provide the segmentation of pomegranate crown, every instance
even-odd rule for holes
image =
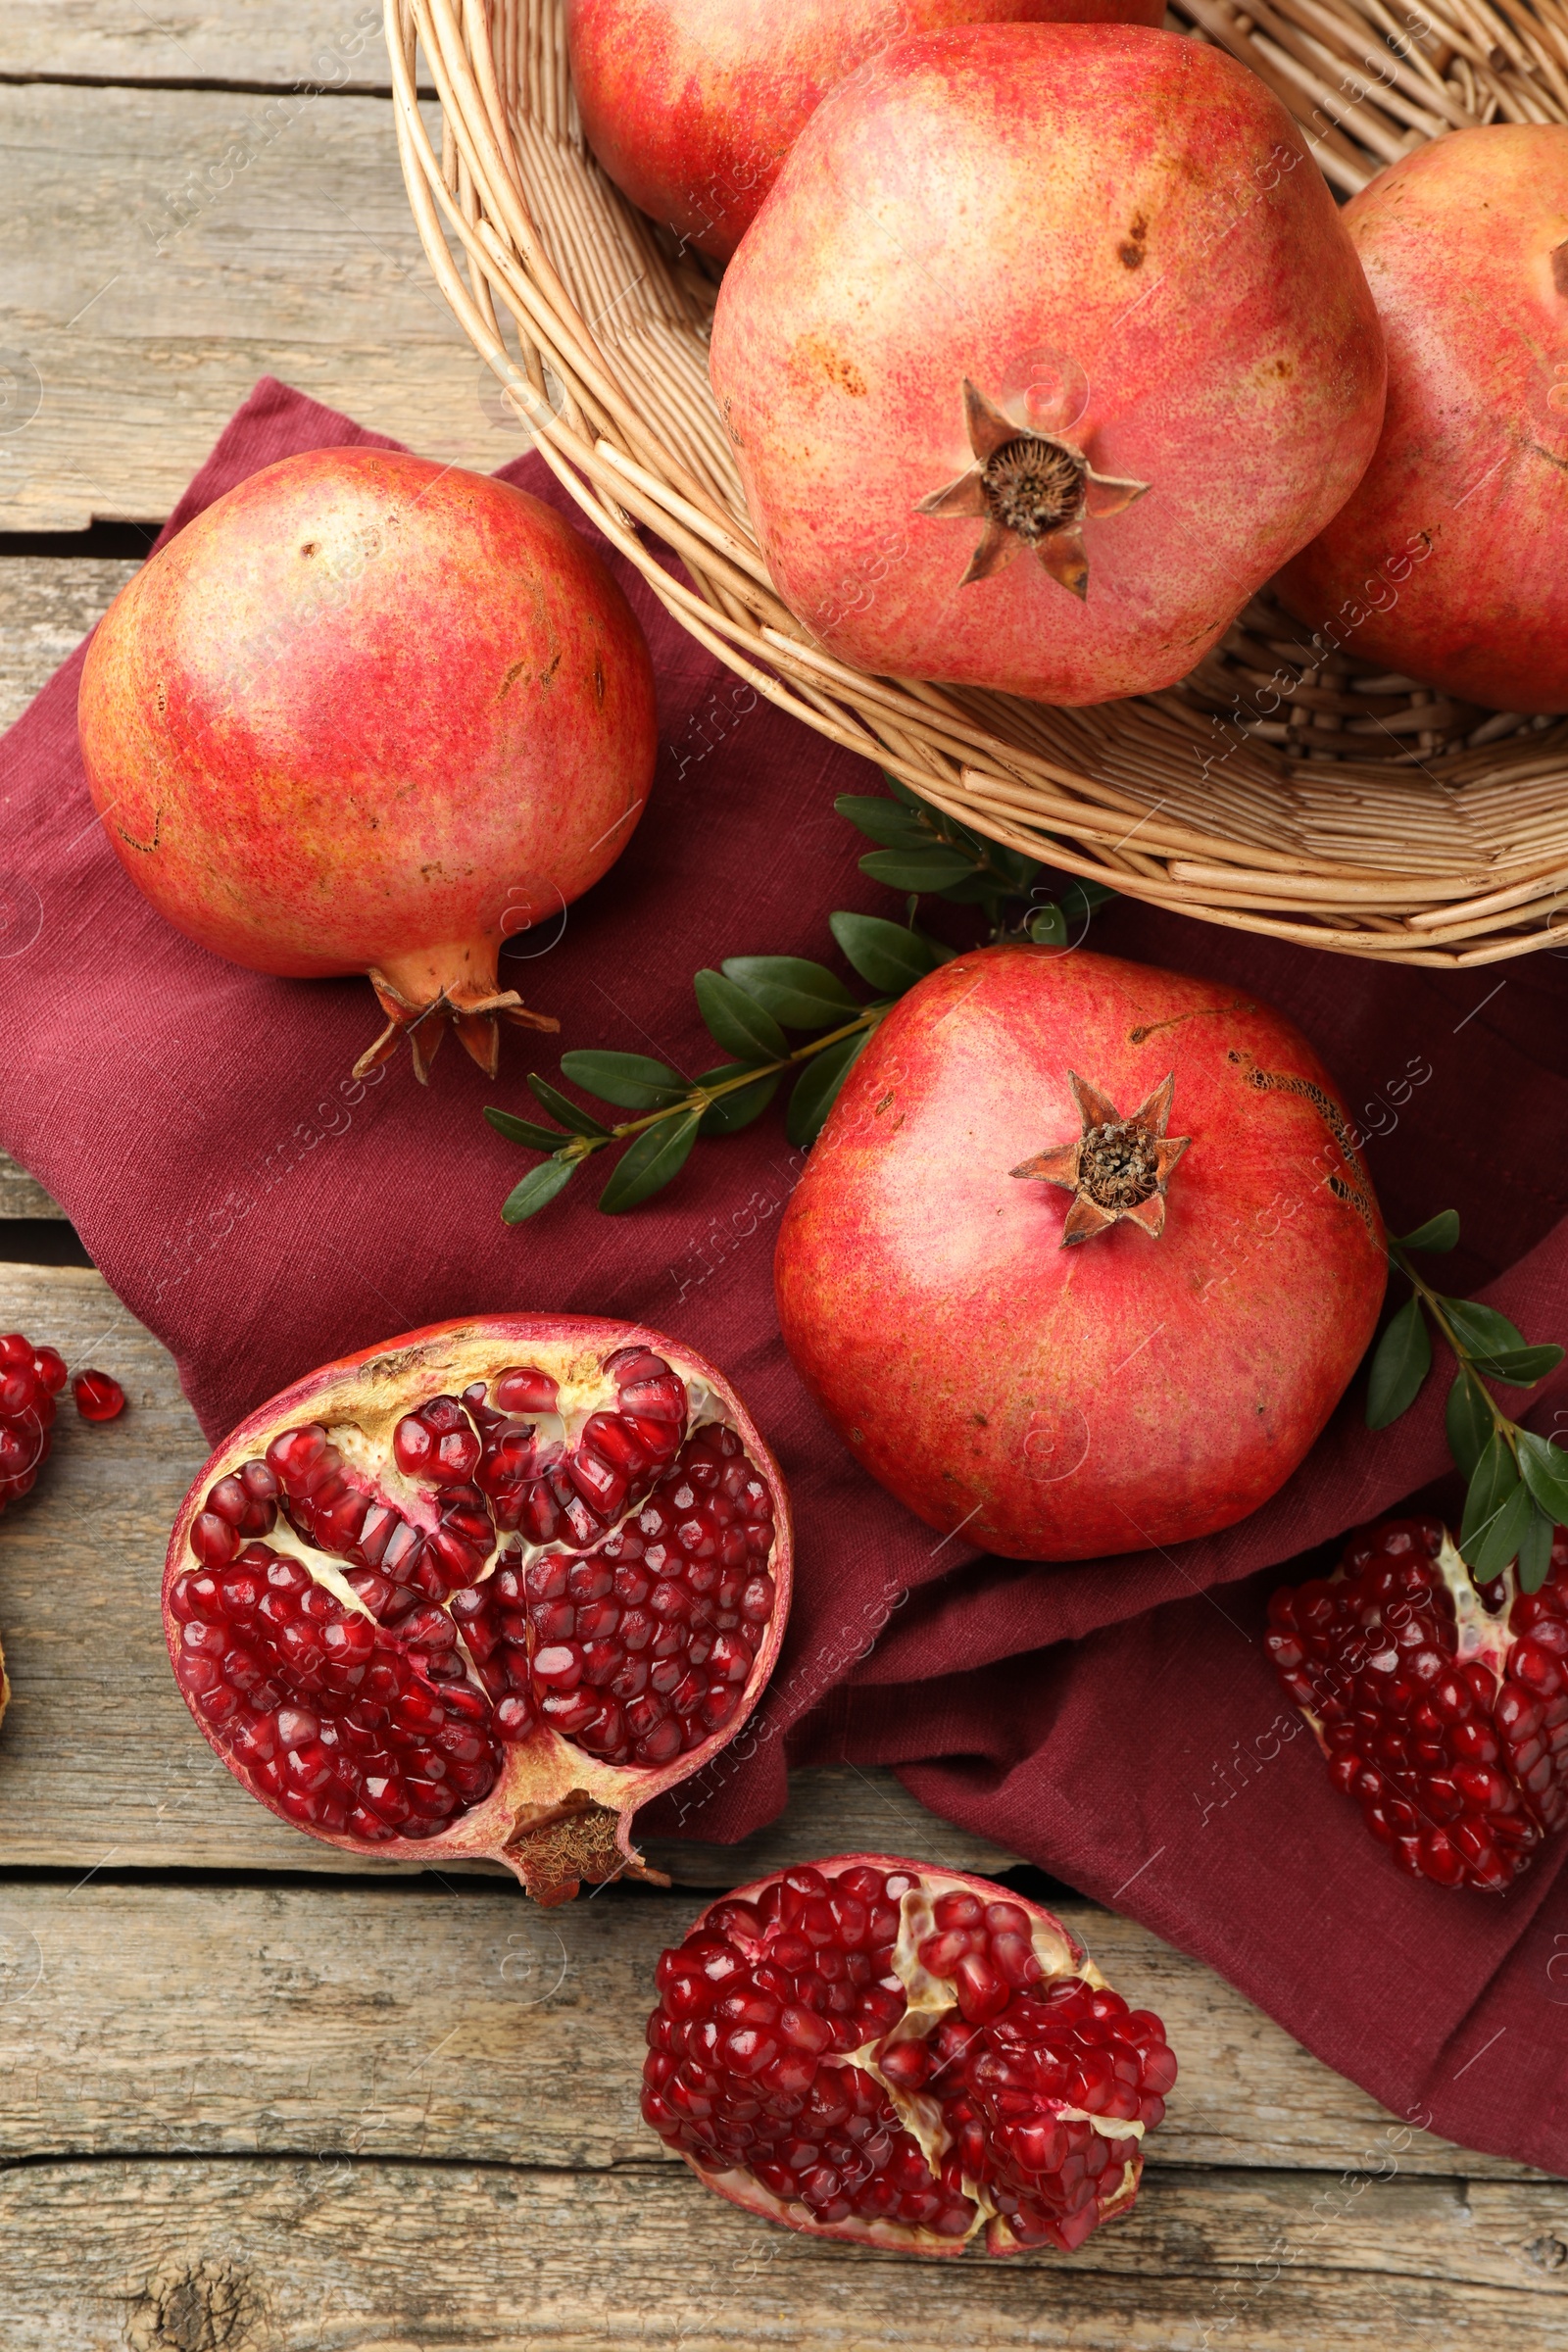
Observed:
[[[1071,1142],[1049,1149],[1009,1171],[1014,1178],[1040,1179],[1074,1193],[1064,1225],[1060,1245],[1070,1247],[1099,1235],[1125,1218],[1157,1240],[1165,1224],[1165,1196],[1170,1174],[1190,1144],[1190,1137],[1169,1138],[1166,1132],[1175,1088],[1172,1070],[1130,1116],[1123,1118],[1105,1094],[1070,1071],[1067,1079],[1081,1117],[1081,1133]]]

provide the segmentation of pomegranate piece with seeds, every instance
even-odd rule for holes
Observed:
[[[980,2235],[992,2255],[1048,2245],[1068,2252],[1136,2200],[1145,2133],[1159,2122],[1178,2068],[1158,2019],[1109,1990],[1080,1946],[1049,1913],[990,1883],[878,1855],[798,1866],[713,1903],[659,1963],[642,2099],[644,2117],[710,2187],[753,2212],[801,2230],[921,2254],[956,2254]]]
[[[741,1727],[772,1669],[789,1608],[790,1509],[776,1465],[733,1392],[714,1369],[657,1334],[586,1319],[499,1316],[433,1327],[318,1371],[253,1414],[212,1458],[185,1502],[172,1538],[165,1579],[165,1623],[176,1680],[199,1725],[229,1768],[271,1810],[349,1849],[501,1858],[540,1900],[563,1899],[582,1882],[644,1869],[628,1838],[633,1811],[704,1765]],[[521,1485],[546,1487],[551,1507],[508,1504],[517,1483],[493,1472],[506,1446],[532,1455]]]
[[[1556,1530],[1546,1580],[1534,1595],[1518,1592],[1511,1569],[1478,1592],[1445,1528],[1435,1519],[1388,1520],[1353,1536],[1335,1574],[1272,1593],[1266,1645],[1282,1685],[1310,1724],[1328,1759],[1333,1784],[1359,1801],[1367,1826],[1408,1873],[1445,1885],[1500,1892],[1531,1863],[1545,1835],[1568,1823],[1568,1531]]]

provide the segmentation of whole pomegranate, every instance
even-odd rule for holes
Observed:
[[[1325,523],[1353,488],[1375,445],[1383,406],[1383,339],[1354,250],[1298,129],[1257,78],[1216,48],[1142,25],[987,24],[900,40],[834,89],[810,118],[718,293],[710,366],[762,550],[780,595],[833,653],[871,671],[986,685],[1057,704],[1087,704],[1165,686],[1187,672],[1255,589]]]
[[[658,1964],[659,2004],[649,2022],[643,2116],[710,2187],[751,2211],[804,2231],[920,2254],[959,2254],[980,2232],[991,2255],[1049,2245],[1069,2252],[1137,2199],[1145,2133],[1159,2123],[1178,2068],[1157,2016],[1129,2009],[1052,1914],[984,1880],[873,1854],[797,1866],[714,1902]]]
[[[1072,1559],[1169,1544],[1223,1529],[1263,1503],[1299,1463],[1343,1393],[1373,1333],[1386,1282],[1383,1224],[1342,1102],[1305,1040],[1270,1008],[1212,984],[1097,955],[1005,944],[959,956],[916,985],[887,1014],[846,1081],[782,1220],[774,1268],[780,1327],[796,1366],[862,1465],[933,1527],[1009,1556]]]
[[[109,839],[134,882],[172,924],[205,947],[254,970],[302,978],[368,971],[388,1026],[357,1066],[361,1074],[408,1036],[421,1080],[450,1020],[476,1061],[495,1071],[498,1015],[554,1030],[497,979],[502,938],[555,913],[603,874],[628,841],[647,798],[657,748],[651,658],[636,618],[595,552],[541,501],[494,479],[378,449],[309,452],[259,471],[196,517],[122,589],[90,642],[79,692],[79,734],[89,787]]]
[[[794,141],[829,87],[903,33],[982,22],[1161,22],[1162,0],[567,0],[567,32],[573,88],[589,144],[608,174],[636,204],[715,260],[728,261],[758,212]]]
[[[430,1327],[314,1372],[250,1416],[212,1457],[184,1502],[170,1543],[164,1587],[165,1626],[177,1683],[203,1733],[236,1778],[274,1812],[343,1849],[390,1858],[495,1857],[545,1902],[642,1865],[627,1836],[636,1809],[702,1767],[733,1738],[765,1685],[781,1641],[792,1587],[789,1504],[776,1465],[731,1388],[709,1364],[653,1332],[592,1319],[502,1315]]]
[[[1423,145],[1386,169],[1345,208],[1344,220],[1367,276],[1389,347],[1388,406],[1381,438],[1360,485],[1277,582],[1290,611],[1355,654],[1477,704],[1525,713],[1568,710],[1568,126],[1498,123],[1459,130]]]
[[[1532,1862],[1544,1835],[1568,1824],[1568,1531],[1556,1530],[1546,1582],[1534,1595],[1517,1592],[1511,1569],[1479,1591],[1439,1520],[1396,1518],[1355,1534],[1334,1575],[1272,1593],[1266,1645],[1282,1684],[1317,1736],[1336,1787],[1358,1799],[1366,1825],[1407,1872],[1446,1886],[1501,1892]]]

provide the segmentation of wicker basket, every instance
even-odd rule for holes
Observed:
[[[1339,653],[1303,668],[1299,629],[1260,599],[1179,688],[1081,710],[865,674],[828,656],[778,600],[763,566],[708,382],[706,344],[715,286],[610,184],[582,143],[566,68],[563,0],[385,0],[402,165],[420,236],[442,291],[555,472],[687,629],[760,692],[837,743],[873,759],[956,818],[1028,855],[1190,915],[1335,951],[1436,965],[1483,963],[1568,938],[1568,722],[1482,712]],[[1173,0],[1193,36],[1222,44],[1255,70],[1304,123],[1330,183],[1348,193],[1420,140],[1468,122],[1568,121],[1568,0],[1261,0],[1245,16],[1223,0]],[[426,79],[442,102],[442,150],[435,151],[416,100]],[[643,531],[684,559],[686,580],[660,566]]]

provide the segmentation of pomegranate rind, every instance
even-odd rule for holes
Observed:
[[[895,1966],[905,1981],[910,2003],[901,2024],[858,2049],[841,2054],[837,2063],[858,2066],[870,2075],[893,2101],[905,2129],[920,2140],[929,2163],[933,2154],[911,2111],[920,2101],[887,2082],[870,2053],[905,2037],[903,2027],[953,2015],[956,2003],[951,1982],[933,1976],[916,1959],[916,1947],[929,1928],[932,1906],[944,1893],[956,1892],[1008,1903],[1029,1915],[1033,1944],[1051,1979],[1076,1978],[1094,1989],[1107,1988],[1105,1979],[1071,1933],[1053,1913],[1009,1888],[971,1874],[951,1872],[905,1857],[874,1852],[813,1860],[808,1866],[830,1881],[855,1868],[907,1874],[918,1882],[924,1901],[917,1912],[906,1896]],[[744,2168],[712,2171],[685,2149],[673,2149],[705,2186],[746,2212],[800,2233],[932,2260],[961,2255],[981,2235],[988,2258],[1042,2250],[1021,2244],[1004,2216],[988,2208],[981,2191],[975,2224],[965,2238],[949,2237],[902,2224],[854,2217],[834,2224],[817,2220],[803,2202],[783,2200]],[[1127,2213],[1136,2201],[1142,2178],[1144,2124],[1119,2123],[1117,2131],[1141,2143],[1138,2159],[1125,2165],[1122,2184],[1101,2204],[1097,2228]],[[777,1872],[722,1893],[693,1920],[682,1938],[682,1946],[697,1936],[713,1914],[729,1904],[754,1902],[785,1874]],[[1102,2126],[1098,2118],[1063,2109],[1064,2116]]]
[[[542,1902],[565,1899],[576,1892],[579,1876],[605,1878],[620,1867],[650,1876],[629,1836],[632,1816],[663,1791],[698,1773],[733,1740],[754,1710],[773,1669],[787,1623],[793,1584],[793,1525],[786,1486],[769,1447],[723,1374],[693,1350],[650,1328],[597,1318],[502,1314],[447,1321],[399,1336],[309,1373],[249,1414],[211,1455],[181,1504],[168,1546],[163,1587],[164,1626],[172,1663],[180,1651],[180,1627],[169,1597],[175,1579],[198,1564],[189,1538],[213,1484],[262,1455],[278,1433],[311,1423],[358,1431],[388,1467],[385,1483],[413,1514],[418,1505],[392,1469],[392,1434],[398,1421],[424,1401],[526,1361],[548,1360],[563,1387],[599,1388],[607,1354],[638,1347],[664,1357],[690,1389],[703,1389],[770,1490],[775,1542],[766,1565],[775,1587],[775,1603],[734,1714],[721,1729],[662,1766],[611,1765],[573,1746],[545,1725],[505,1750],[501,1775],[490,1793],[435,1836],[374,1842],[297,1820],[238,1771],[218,1734],[191,1708],[192,1717],[213,1750],[257,1800],[291,1827],[343,1850],[388,1863],[499,1859]],[[282,1522],[270,1543],[303,1561],[342,1597],[342,1562],[311,1547]],[[491,1571],[510,1539],[498,1534]]]

